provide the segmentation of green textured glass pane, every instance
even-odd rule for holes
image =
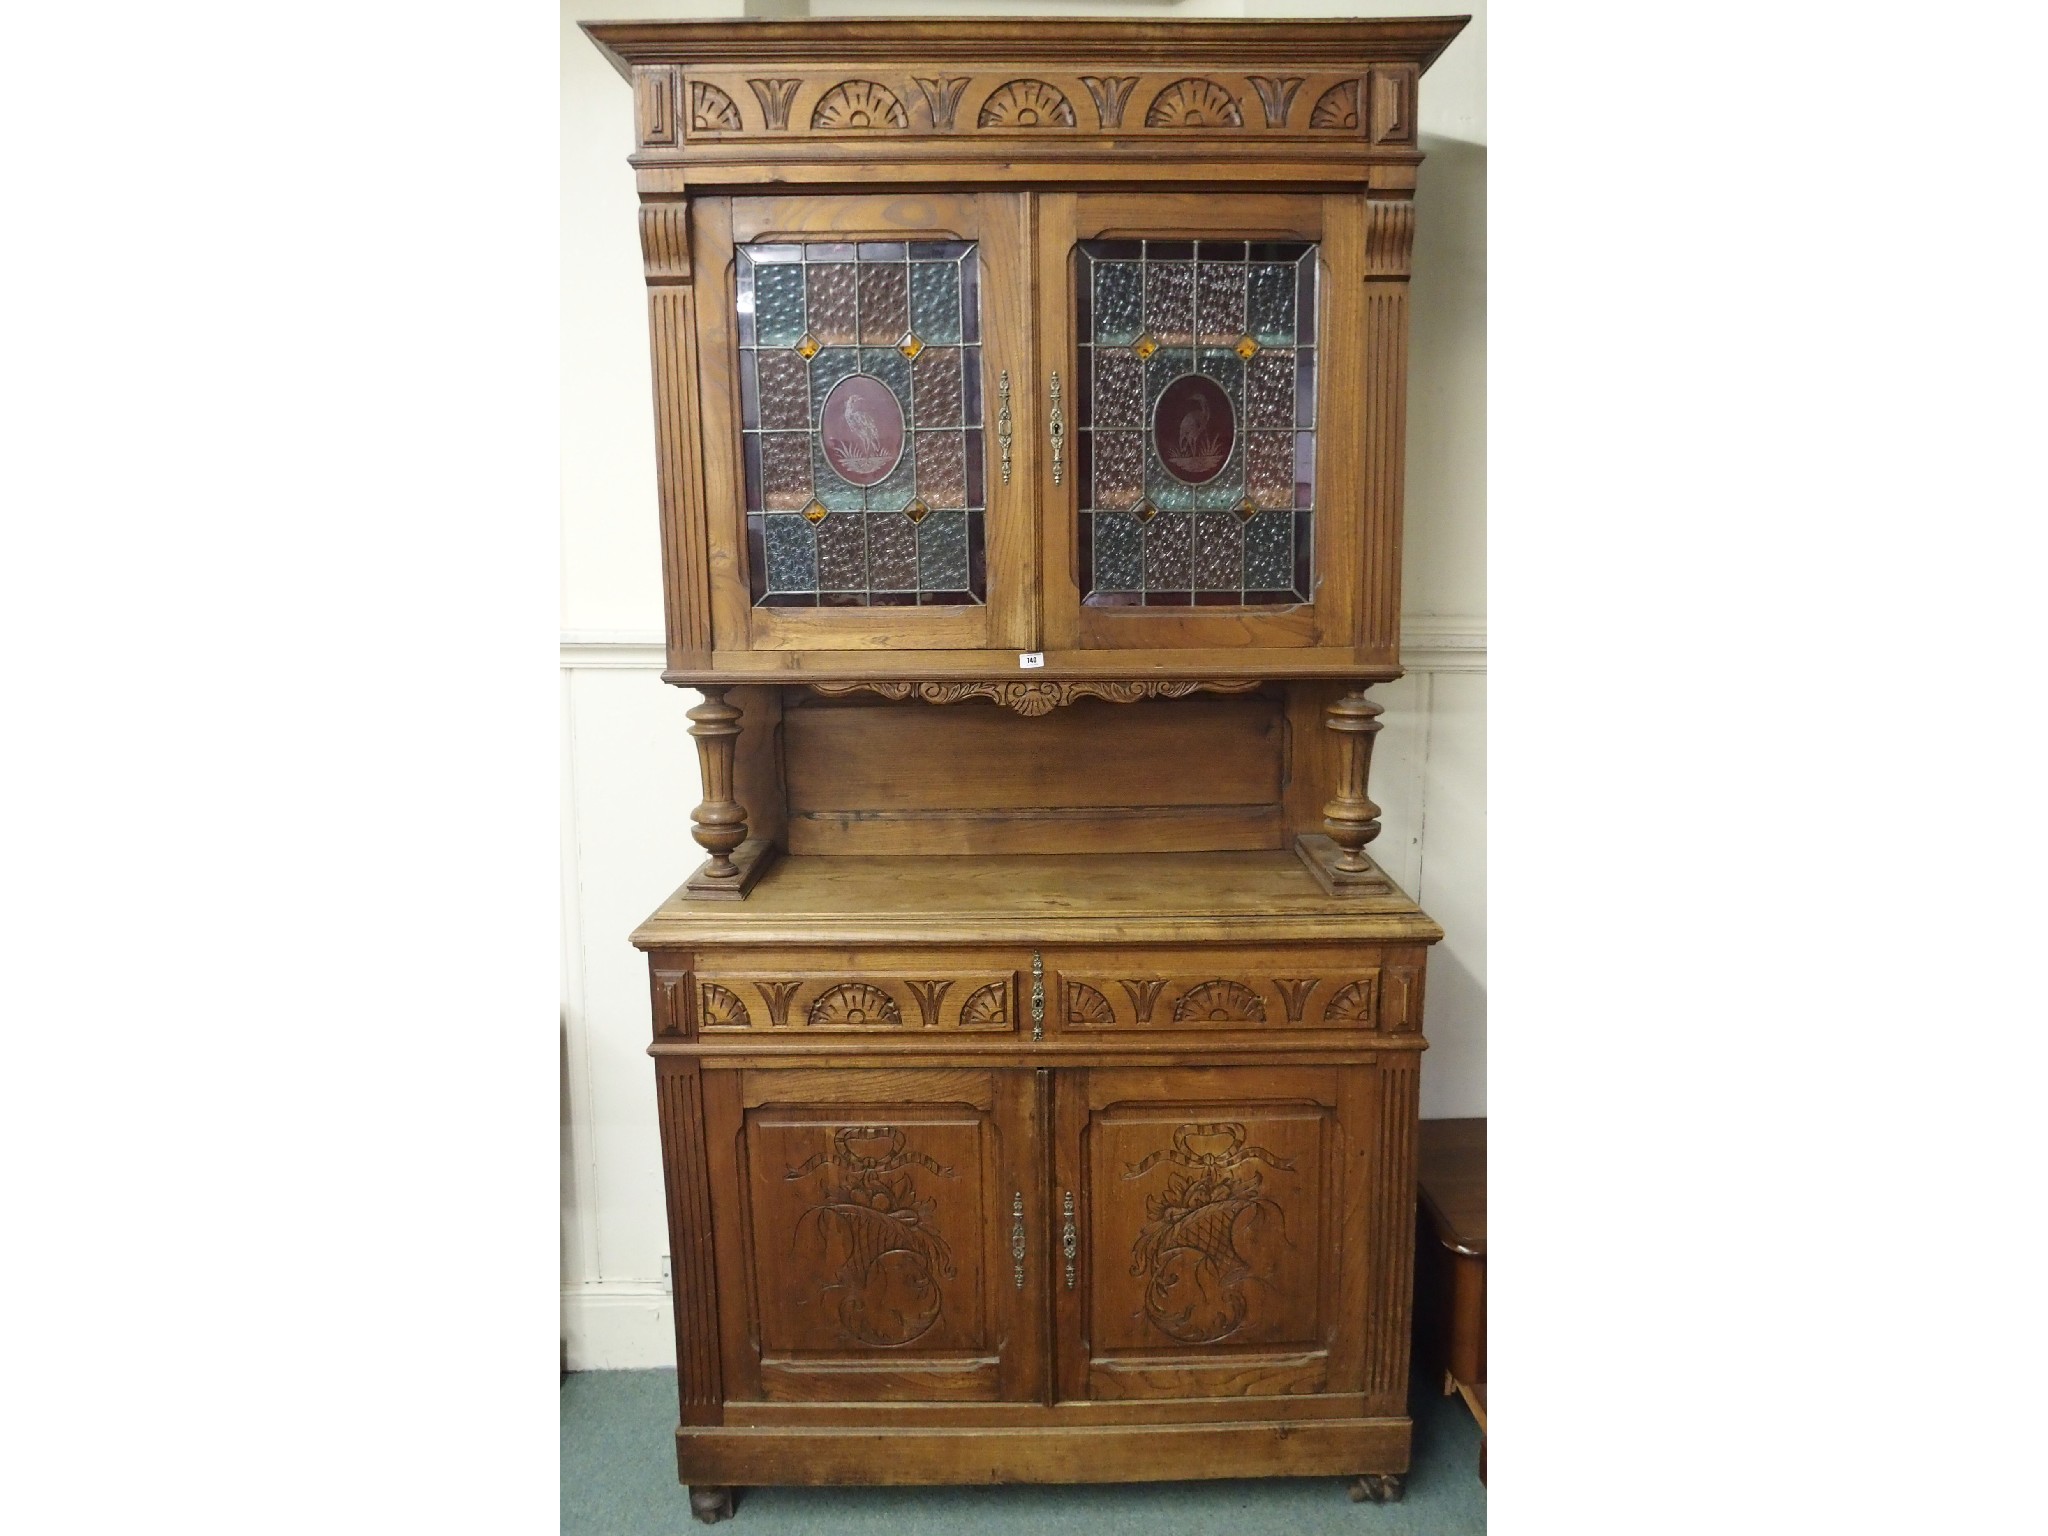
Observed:
[[[957,511],[934,511],[917,526],[918,543],[919,587],[922,592],[934,593],[963,591],[968,589],[968,563],[966,513]]]
[[[866,514],[870,567],[870,581],[872,590],[914,592],[918,586],[917,555],[917,531],[910,519],[899,512],[875,512]]]
[[[1149,592],[1190,591],[1192,578],[1192,517],[1186,514],[1163,512],[1144,526],[1143,568],[1145,590]]]
[[[771,514],[764,518],[769,591],[799,593],[817,591],[816,553],[813,529],[801,516]]]
[[[1294,264],[1253,264],[1249,269],[1246,330],[1264,345],[1292,345],[1295,335],[1296,268]]]
[[[867,585],[867,561],[864,522],[860,516],[852,514],[833,514],[815,526],[819,591],[835,592],[865,592]]]
[[[915,454],[912,443],[907,438],[903,450],[894,468],[885,479],[868,488],[866,502],[868,510],[886,512],[899,510],[914,496],[916,463]]]
[[[1127,345],[1137,339],[1143,328],[1143,297],[1142,268],[1138,262],[1084,262],[1083,271],[1093,268],[1094,339],[1098,344]]]
[[[804,291],[804,269],[798,265],[775,264],[755,267],[754,292],[756,331],[761,346],[794,346],[805,334]]]
[[[1141,397],[1145,366],[1138,357],[1127,350],[1096,349],[1094,353],[1095,385],[1093,404],[1093,426],[1135,428],[1142,425],[1143,413]]]
[[[910,360],[893,348],[864,348],[860,349],[860,371],[881,380],[895,397],[904,413],[907,427],[919,424],[913,418],[912,365]]]
[[[1092,592],[1134,592],[1141,589],[1140,559],[1142,532],[1140,525],[1127,514],[1106,512],[1093,514],[1093,542],[1094,576]]]
[[[824,349],[809,361],[810,389],[810,424],[815,428],[818,416],[834,385],[847,376],[859,371],[860,353],[850,346]]]
[[[809,439],[812,457],[812,482],[817,500],[833,511],[859,511],[867,504],[861,487],[848,481],[832,469],[821,441],[813,434]]]
[[[1194,519],[1193,587],[1198,591],[1211,592],[1224,591],[1239,592],[1243,566],[1242,522],[1234,512],[1199,513]]]
[[[960,281],[958,264],[949,262],[914,263],[910,269],[911,329],[927,344],[959,344],[962,339],[960,315]]]
[[[1283,511],[1260,512],[1243,526],[1244,564],[1243,586],[1246,591],[1283,591],[1292,589],[1294,576],[1292,536],[1293,512]]]

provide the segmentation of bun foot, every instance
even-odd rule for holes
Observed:
[[[1403,1477],[1398,1474],[1364,1474],[1350,1486],[1349,1495],[1353,1502],[1393,1503],[1402,1500],[1405,1491]]]
[[[734,1490],[728,1486],[692,1486],[689,1491],[691,1510],[696,1519],[705,1523],[714,1523],[731,1518],[734,1510]]]

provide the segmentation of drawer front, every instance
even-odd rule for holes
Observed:
[[[914,1032],[1015,1033],[1019,1017],[1019,955],[1014,952],[981,954],[929,949],[867,951],[747,949],[698,954],[689,988],[698,1034],[713,1036],[765,1031],[796,1031],[823,1036]]]
[[[1143,1030],[1234,1032],[1304,1029],[1404,1033],[1420,1031],[1424,948],[1405,946],[1279,946],[1048,952],[1045,960],[1048,977],[1048,1026],[1072,1033]]]

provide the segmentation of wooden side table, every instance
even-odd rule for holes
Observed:
[[[1436,1264],[1425,1266],[1419,1279],[1426,1284],[1436,1275],[1445,1318],[1444,1343],[1447,1364],[1444,1392],[1461,1394],[1482,1430],[1480,1477],[1485,1479],[1486,1383],[1486,1118],[1422,1121],[1420,1127],[1418,1171],[1419,1205],[1425,1234],[1434,1242]]]

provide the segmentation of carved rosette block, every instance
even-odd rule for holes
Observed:
[[[686,883],[685,891],[691,897],[742,898],[774,856],[773,844],[747,838],[747,811],[735,798],[735,760],[742,710],[726,701],[726,686],[703,686],[703,702],[686,712],[690,733],[697,743],[704,798],[692,813],[693,836],[710,857]]]

